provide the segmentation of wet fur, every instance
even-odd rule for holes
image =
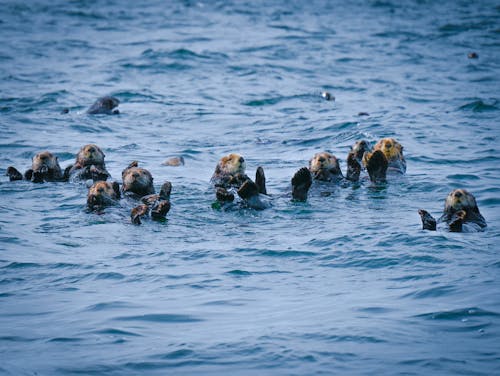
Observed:
[[[75,164],[66,168],[65,174],[69,179],[84,180],[92,179],[93,181],[106,180],[111,176],[106,169],[104,161],[105,156],[102,150],[95,144],[87,144],[80,149],[76,157]]]
[[[151,174],[148,170],[138,167],[138,162],[134,161],[127,168],[122,171],[122,192],[134,194],[140,197],[151,194],[154,194],[155,192],[153,184],[153,178]]]
[[[449,193],[445,201],[443,213],[437,221],[426,211],[421,209],[418,211],[422,221],[422,228],[428,230],[436,230],[438,225],[441,223],[445,223],[447,225],[447,229],[452,232],[460,232],[464,230],[464,225],[469,230],[478,230],[480,231],[487,227],[486,221],[479,211],[475,198],[471,193],[464,189],[456,189]],[[467,224],[471,224],[474,226],[467,226]]]
[[[104,207],[116,204],[121,197],[119,185],[117,182],[112,182],[98,181],[91,186],[88,191],[87,198],[87,206],[92,210],[96,210],[101,209]]]

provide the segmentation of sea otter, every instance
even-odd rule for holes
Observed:
[[[9,180],[12,181],[25,179],[37,183],[49,182],[66,181],[67,179],[62,171],[58,161],[58,158],[48,151],[43,151],[36,154],[32,159],[32,167],[26,171],[23,176],[15,167],[9,166],[5,175],[9,176]]]
[[[87,144],[80,149],[76,157],[76,160],[74,164],[69,166],[65,169],[65,175],[71,180],[86,180],[91,179],[95,182],[101,180],[106,181],[110,176],[109,172],[106,169],[104,161],[105,156],[102,150],[95,144]]]
[[[338,182],[344,179],[340,166],[338,159],[332,154],[328,152],[321,152],[316,154],[309,160],[309,170],[314,180],[322,181],[327,182]]]
[[[264,198],[267,194],[264,171],[261,166],[257,168],[255,181],[253,181],[245,174],[246,164],[245,159],[240,155],[236,153],[231,153],[221,158],[217,164],[213,176],[212,174],[211,182],[216,189],[216,197],[219,204],[231,203],[235,200],[234,191],[236,191],[237,195],[243,199],[245,204],[252,208],[259,209],[263,209],[269,206],[269,202]]]
[[[142,204],[132,209],[131,214],[131,219],[132,223],[137,224],[141,224],[141,219],[149,215],[155,220],[160,220],[164,219],[166,215],[169,211],[171,207],[170,198],[172,188],[172,184],[167,181],[162,186],[159,194],[153,194],[142,197],[141,200]]]
[[[89,114],[119,114],[119,110],[114,110],[114,108],[118,106],[120,102],[117,98],[109,96],[103,96],[105,97],[98,98],[93,104],[86,112]]]
[[[148,170],[138,167],[138,161],[133,161],[127,168],[122,171],[122,193],[134,196],[138,198],[155,193],[153,182],[153,178],[151,174]]]
[[[113,205],[117,203],[121,196],[120,191],[119,184],[116,182],[97,181],[89,188],[87,196],[87,205],[89,209],[94,210],[99,210],[107,206]]]
[[[362,162],[368,172],[370,179],[374,182],[381,182],[386,181],[387,173],[405,174],[406,170],[406,162],[403,153],[403,146],[393,138],[383,138],[376,143],[372,151],[366,151],[362,158]]]
[[[446,199],[443,213],[437,221],[426,211],[422,209],[418,211],[422,221],[423,229],[432,230],[436,230],[438,224],[446,222],[447,228],[450,232],[464,232],[480,231],[484,230],[487,226],[485,219],[480,213],[474,196],[465,189],[456,189],[449,193]]]

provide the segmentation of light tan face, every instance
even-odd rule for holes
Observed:
[[[88,144],[83,146],[78,153],[77,158],[77,162],[83,166],[92,165],[100,165],[104,164],[104,158],[105,156],[101,149],[95,144]]]
[[[122,177],[123,181],[123,190],[130,190],[128,189],[134,190],[137,188],[141,189],[146,188],[152,185],[153,178],[149,171],[145,169],[137,167],[132,167],[125,170]]]
[[[449,211],[451,208],[455,211],[462,210],[477,208],[477,204],[475,199],[473,195],[464,189],[456,189],[451,192],[448,195],[445,202],[445,211]]]
[[[327,152],[322,152],[315,154],[309,163],[309,168],[312,173],[316,173],[323,170],[329,170],[327,171],[335,170],[339,170],[340,172],[339,166],[339,162],[335,156]]]
[[[87,197],[87,203],[90,208],[111,205],[119,198],[119,192],[117,183],[106,182],[104,181],[100,181],[93,184],[89,189]]]
[[[244,174],[246,167],[246,163],[243,157],[236,153],[232,153],[228,155],[221,158],[218,164],[218,168],[221,173],[233,175],[238,174]]]
[[[402,145],[393,138],[384,138],[379,140],[375,146],[374,145],[374,150],[381,150],[389,161],[399,160],[403,159],[403,149]]]
[[[57,169],[59,168],[58,159],[51,153],[47,151],[44,151],[37,154],[33,157],[32,164],[32,168],[34,171],[38,171],[43,167],[45,167],[49,169]]]

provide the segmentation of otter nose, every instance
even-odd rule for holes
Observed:
[[[390,143],[386,143],[386,147],[385,145],[386,149],[390,149],[392,146],[392,144]]]
[[[245,161],[243,157],[240,157],[239,160],[240,163],[244,163]]]
[[[320,163],[322,163],[326,160],[325,159],[324,157],[320,157],[319,160]]]
[[[94,153],[95,151],[96,150],[92,147],[91,147],[87,150],[91,153]]]
[[[458,198],[462,197],[462,193],[459,191],[458,191],[454,193],[454,195],[457,199]]]

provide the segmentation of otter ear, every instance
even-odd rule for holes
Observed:
[[[112,185],[114,191],[118,200],[119,199],[121,198],[120,190],[118,182],[113,182]]]

